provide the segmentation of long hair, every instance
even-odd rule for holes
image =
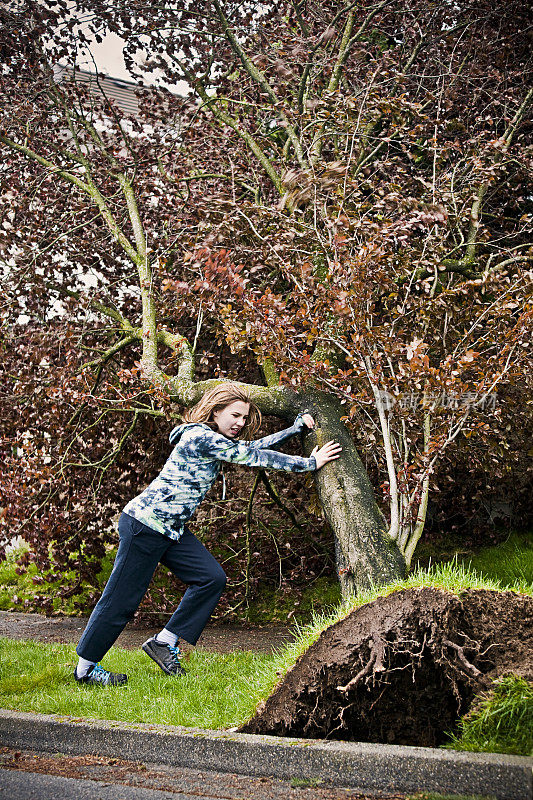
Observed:
[[[257,407],[252,401],[246,389],[234,383],[227,382],[217,386],[206,392],[200,401],[183,415],[184,422],[206,423],[217,430],[216,423],[212,420],[213,413],[220,411],[235,401],[241,401],[250,405],[248,420],[240,435],[246,439],[251,439],[261,425],[261,413]]]

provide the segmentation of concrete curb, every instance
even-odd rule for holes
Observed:
[[[443,793],[494,795],[498,800],[531,800],[533,759],[524,757],[447,751],[427,748],[261,736],[220,731],[86,719],[0,710],[0,745],[9,747],[77,755],[101,755],[139,761],[255,776],[268,776],[287,780],[292,778],[321,779],[324,783],[372,792],[399,792],[435,791]]]

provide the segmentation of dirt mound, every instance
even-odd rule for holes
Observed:
[[[425,588],[399,591],[361,607],[340,622],[324,631],[318,640],[296,663],[253,719],[242,728],[242,732],[427,746],[437,746],[445,740],[445,732],[453,730],[459,717],[467,711],[475,694],[487,687],[494,678],[511,672],[533,680],[533,598],[509,592],[470,590],[459,597],[442,590]]]

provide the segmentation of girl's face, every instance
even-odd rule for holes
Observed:
[[[220,410],[213,412],[212,418],[217,426],[219,433],[229,438],[236,438],[245,425],[248,419],[250,408],[250,404],[239,400],[231,403]]]

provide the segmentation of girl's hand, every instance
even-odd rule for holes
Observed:
[[[338,442],[331,440],[322,447],[321,448],[315,447],[312,452],[311,455],[315,457],[317,466],[317,470],[319,469],[327,463],[338,458],[339,458],[342,448]]]
[[[307,427],[311,429],[315,426],[315,422],[312,416],[308,413],[304,413],[302,416],[302,420]]]

